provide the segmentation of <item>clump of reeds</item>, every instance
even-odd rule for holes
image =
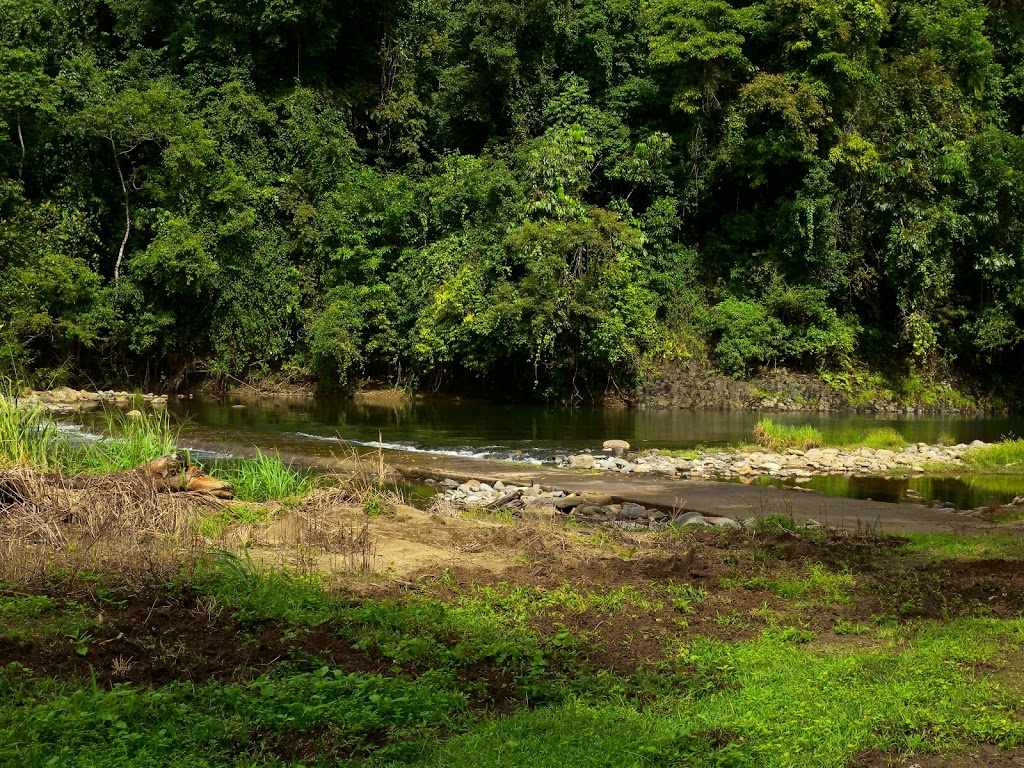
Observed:
[[[284,499],[304,495],[310,492],[314,486],[314,479],[308,474],[294,469],[291,463],[285,464],[277,454],[269,456],[258,450],[255,458],[237,462],[226,468],[215,471],[216,475],[234,485],[236,498],[245,501],[261,502]]]
[[[178,432],[167,413],[144,413],[136,418],[129,418],[119,410],[106,411],[103,418],[101,439],[71,441],[39,406],[23,406],[14,399],[0,395],[0,458],[9,464],[51,472],[101,474],[122,471],[137,467],[161,455],[174,452]]]
[[[793,448],[804,450],[822,446],[826,443],[820,431],[809,425],[795,426],[791,425],[777,424],[766,418],[759,421],[753,431],[753,438],[756,444],[769,450],[778,451]]]

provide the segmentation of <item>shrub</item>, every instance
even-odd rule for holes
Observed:
[[[711,312],[711,328],[720,336],[715,348],[720,368],[728,374],[737,378],[746,374],[753,368],[775,358],[786,336],[786,328],[777,318],[770,316],[764,306],[756,302],[730,298],[715,306]]]

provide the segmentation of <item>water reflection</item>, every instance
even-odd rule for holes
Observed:
[[[635,447],[684,448],[727,445],[749,440],[755,423],[766,414],[731,411],[642,410],[587,408],[575,409],[436,401],[382,405],[359,404],[347,399],[267,398],[211,402],[192,400],[172,404],[172,409],[202,426],[279,433],[300,439],[337,438],[366,442],[377,440],[379,432],[387,443],[406,443],[424,448],[503,448],[539,450],[598,448],[603,440],[614,437],[628,440]],[[809,423],[828,433],[893,426],[910,441],[936,442],[942,435],[964,443],[976,439],[989,441],[1024,432],[1024,419],[1017,417],[979,417],[793,413],[770,413],[772,420],[787,423]]]
[[[949,503],[958,509],[972,509],[993,504],[1005,504],[1024,493],[1024,477],[1009,475],[944,475],[940,476],[870,477],[820,476],[798,485],[819,491],[827,495],[895,503]],[[793,487],[797,483],[770,478],[758,478],[760,484],[781,487]]]

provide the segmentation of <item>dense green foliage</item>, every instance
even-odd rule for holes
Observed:
[[[129,378],[177,386],[209,374],[224,381],[280,371],[343,387],[359,375],[430,387],[478,378],[536,396],[576,399],[635,381],[649,360],[707,353],[724,371],[740,377],[768,363],[830,371],[890,366],[914,375],[956,367],[997,381],[1020,369],[1024,313],[1024,137],[1024,16],[1013,3],[972,0],[754,0],[625,0],[324,2],[97,0],[0,0],[0,364],[40,378]]]

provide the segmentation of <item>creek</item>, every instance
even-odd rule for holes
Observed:
[[[509,460],[535,464],[548,463],[555,454],[599,450],[604,439],[626,439],[635,450],[716,447],[749,442],[755,422],[767,415],[777,422],[814,425],[828,437],[879,427],[893,427],[909,441],[933,443],[941,439],[968,443],[976,439],[988,442],[1024,434],[1024,416],[923,416],[884,414],[659,410],[634,410],[603,408],[569,408],[432,400],[373,405],[340,398],[275,397],[271,398],[184,399],[170,402],[170,410],[187,421],[181,435],[187,448],[189,441],[248,447],[256,443],[293,456],[326,457],[354,446],[383,446],[387,451]],[[999,475],[943,476],[914,477],[815,477],[807,486],[832,496],[893,502],[905,498],[908,487],[928,501],[949,502],[963,509],[1005,502],[1024,493],[1024,476]],[[764,479],[760,482],[783,485],[784,481]]]

